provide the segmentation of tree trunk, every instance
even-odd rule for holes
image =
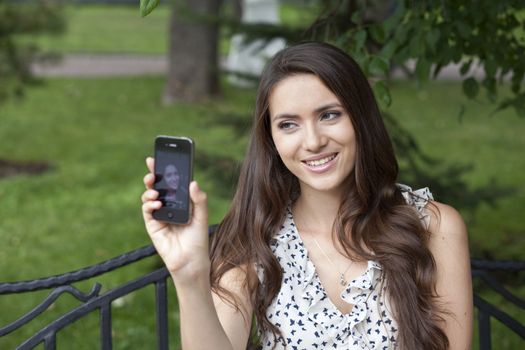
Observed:
[[[169,31],[169,51],[168,76],[162,100],[166,104],[170,104],[176,101],[192,102],[218,93],[218,56],[217,52],[218,34],[218,27],[216,21],[220,5],[220,0],[187,0],[185,1],[177,1],[172,10]]]

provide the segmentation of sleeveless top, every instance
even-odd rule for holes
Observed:
[[[328,297],[322,285],[312,262],[295,226],[290,208],[288,208],[281,228],[275,235],[270,246],[283,271],[283,278],[281,288],[266,312],[269,321],[281,331],[283,337],[276,340],[271,332],[263,333],[259,332],[261,349],[287,349],[294,350],[327,349],[377,349],[384,350],[396,348],[398,327],[394,318],[382,278],[382,266],[374,261],[368,261],[365,272],[348,283],[340,296],[342,300],[354,305],[350,313],[344,314],[339,311]],[[422,221],[428,226],[428,216],[424,208],[428,201],[434,199],[427,187],[413,192],[407,185],[398,185],[407,203],[416,209]],[[262,270],[258,269],[259,278],[262,284],[264,280]]]

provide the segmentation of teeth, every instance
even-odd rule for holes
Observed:
[[[314,166],[315,167],[320,166],[330,161],[335,158],[335,154],[330,156],[322,159],[310,161],[306,161],[305,163],[310,166]]]

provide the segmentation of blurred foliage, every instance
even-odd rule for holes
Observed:
[[[303,40],[317,40],[331,42],[347,51],[360,65],[367,76],[373,78],[373,88],[380,101],[385,105],[390,105],[391,99],[386,80],[394,66],[404,66],[406,72],[421,82],[437,77],[442,68],[452,63],[460,65],[460,74],[463,79],[463,92],[470,99],[476,98],[483,89],[490,101],[499,103],[496,110],[512,107],[521,117],[525,117],[525,91],[523,84],[525,69],[523,62],[525,55],[525,2],[521,0],[504,0],[500,1],[482,0],[474,2],[466,0],[433,0],[427,1],[391,0],[318,0],[314,1],[292,1],[310,7],[319,14],[314,21],[292,26],[286,25],[238,24],[235,30],[249,33],[252,37],[261,36],[269,38],[281,36],[292,42]],[[510,80],[513,95],[498,101],[498,85]],[[479,80],[472,74],[476,68],[483,69],[484,77]],[[414,62],[414,67],[406,68],[406,62]]]
[[[44,59],[45,55],[41,54],[36,46],[28,43],[22,44],[16,39],[18,35],[31,35],[39,33],[61,33],[64,29],[65,23],[61,11],[61,5],[58,1],[50,0],[34,0],[20,1],[0,0],[0,101],[13,96],[21,96],[25,85],[35,82],[30,69],[30,64],[37,56]]]
[[[515,190],[510,186],[501,184],[492,177],[489,181],[489,186],[473,189],[463,175],[475,170],[473,165],[463,162],[459,163],[445,162],[441,159],[427,154],[422,150],[413,135],[396,120],[391,113],[383,111],[382,115],[389,131],[400,162],[400,177],[402,181],[415,186],[427,186],[435,193],[439,193],[439,201],[459,207],[467,215],[466,219],[472,223],[475,210],[483,202],[493,208],[497,206],[499,199],[514,194]]]
[[[442,68],[452,63],[460,64],[460,73],[463,78],[463,92],[470,99],[476,98],[481,90],[485,90],[488,98],[493,102],[497,102],[498,86],[506,79],[510,79],[513,96],[505,99],[499,103],[498,109],[512,107],[521,117],[525,117],[525,92],[523,88],[525,69],[523,62],[525,55],[525,2],[518,0],[504,0],[500,1],[482,0],[474,2],[466,0],[412,1],[338,1],[324,0],[325,8],[323,13],[309,29],[312,34],[325,40],[331,40],[347,50],[361,65],[368,75],[381,79],[388,76],[390,68],[393,64],[402,65],[409,60],[414,60],[415,66],[411,73],[421,82],[438,75]],[[379,98],[388,105],[390,98],[382,80],[377,80],[374,87]],[[484,76],[480,81],[471,74],[475,66],[483,68]]]
[[[422,1],[400,0],[299,0],[286,2],[308,7],[319,13],[314,21],[290,24],[242,23],[239,16],[187,15],[195,20],[213,21],[229,28],[232,33],[239,32],[245,33],[247,39],[283,37],[290,42],[305,40],[329,41],[346,50],[360,64],[366,75],[374,79],[373,88],[380,101],[388,106],[392,101],[386,80],[393,66],[400,65],[420,82],[437,77],[442,68],[452,63],[460,64],[460,74],[463,78],[463,92],[470,99],[476,98],[481,90],[485,90],[488,98],[493,102],[498,101],[498,84],[510,79],[513,95],[500,101],[496,110],[512,107],[521,117],[525,117],[525,90],[523,86],[525,67],[522,61],[525,56],[525,2],[521,0],[482,0],[474,2],[467,0],[436,0]],[[143,16],[148,14],[159,4],[154,0],[141,0],[140,9]],[[483,69],[484,76],[480,81],[472,74],[476,67]],[[415,64],[411,70],[405,66],[411,59]]]

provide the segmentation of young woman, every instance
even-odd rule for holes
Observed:
[[[149,172],[144,180],[147,189],[142,196],[144,217],[148,233],[170,272],[176,287],[180,310],[183,349],[246,349],[254,316],[260,345],[264,349],[469,349],[472,325],[472,295],[467,233],[460,215],[452,207],[433,201],[428,189],[415,191],[397,183],[398,168],[391,143],[369,84],[356,63],[342,51],[328,44],[305,43],[287,48],[276,55],[263,72],[258,91],[251,139],[231,207],[208,246],[207,196],[194,181],[189,187],[194,209],[191,224],[184,226],[170,225],[153,220],[151,213],[161,205],[153,188],[154,176]],[[148,157],[147,164],[151,173],[154,160]]]

